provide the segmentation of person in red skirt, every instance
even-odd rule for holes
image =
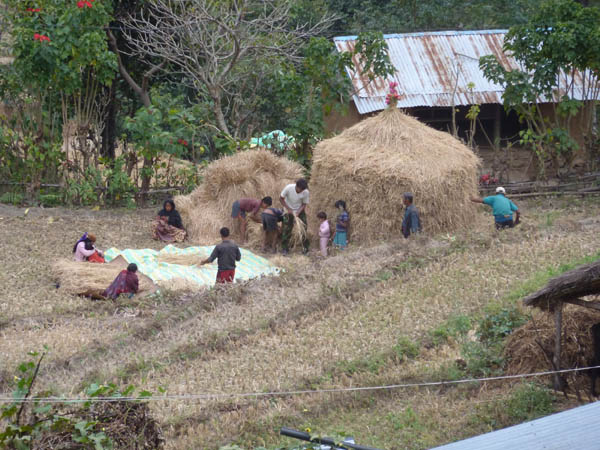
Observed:
[[[228,228],[224,227],[220,229],[220,233],[222,240],[221,244],[216,245],[213,251],[209,257],[201,262],[200,265],[211,263],[217,258],[218,268],[216,280],[217,283],[229,283],[234,282],[236,262],[241,260],[241,253],[239,248],[234,242],[229,239],[230,232]]]

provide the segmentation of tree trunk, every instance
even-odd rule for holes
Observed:
[[[107,113],[104,120],[105,121],[102,136],[101,155],[106,158],[115,159],[116,135],[116,119],[118,107],[116,97],[116,87],[114,82],[109,89],[110,100],[107,106]]]
[[[224,115],[222,109],[222,105],[220,91],[219,93],[218,88],[210,89],[210,94],[213,101],[213,113],[215,114],[215,118],[217,123],[217,127],[224,133],[228,135],[231,135],[227,126]]]

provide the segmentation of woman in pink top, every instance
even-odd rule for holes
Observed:
[[[316,217],[320,220],[319,235],[320,249],[322,257],[327,257],[327,250],[328,242],[331,236],[331,232],[328,220],[327,221],[327,216],[325,212],[319,212]]]
[[[89,233],[84,233],[84,235],[78,240],[73,248],[74,258],[75,261],[83,262],[88,261],[91,257],[93,262],[104,262],[102,252],[96,249],[95,245],[96,239],[95,235]]]

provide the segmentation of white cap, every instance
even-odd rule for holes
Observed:
[[[504,188],[502,187],[497,187],[495,192],[498,193],[500,193],[505,194],[506,192]]]

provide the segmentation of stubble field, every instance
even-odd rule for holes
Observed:
[[[483,210],[474,218],[474,230],[406,241],[395,237],[368,248],[353,246],[346,252],[323,261],[312,255],[273,258],[287,270],[281,277],[257,280],[225,289],[174,295],[170,293],[133,301],[101,302],[59,294],[50,268],[54,259],[70,256],[73,243],[85,230],[96,233],[100,248],[162,248],[150,238],[148,223],[154,210],[113,210],[103,211],[33,208],[24,216],[24,210],[0,205],[0,392],[9,393],[16,365],[32,350],[49,349],[36,386],[59,395],[76,396],[90,382],[114,382],[123,386],[131,384],[159,395],[219,394],[212,398],[152,401],[151,410],[163,427],[169,449],[216,448],[233,443],[245,448],[291,444],[277,435],[279,426],[306,427],[324,434],[351,434],[361,444],[388,449],[425,448],[488,431],[511,421],[503,417],[502,401],[520,387],[512,383],[478,383],[455,387],[439,387],[343,393],[311,393],[275,396],[228,396],[223,394],[262,393],[395,384],[446,379],[449,364],[460,358],[460,347],[452,338],[434,346],[431,341],[432,332],[455,317],[476,317],[491,305],[513,303],[518,294],[534,288],[541,272],[600,252],[600,201],[593,199],[530,200],[522,203],[524,225],[500,234],[492,229],[490,213]],[[418,346],[418,354],[404,358],[398,351],[400,342]],[[572,401],[555,402],[555,410],[572,406]]]

